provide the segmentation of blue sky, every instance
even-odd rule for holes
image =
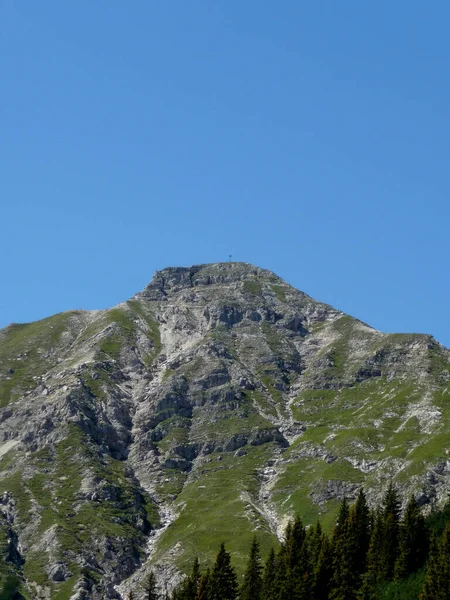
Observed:
[[[41,1],[0,0],[0,232],[0,324],[29,321],[71,308],[104,308],[126,299],[144,287],[157,268],[227,260],[228,256],[270,269],[309,294],[386,331],[429,332],[450,346],[449,297],[450,69],[449,2],[332,0],[269,2],[218,0],[156,2],[151,0]]]

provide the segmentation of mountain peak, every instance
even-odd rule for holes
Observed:
[[[138,296],[151,300],[161,300],[169,293],[173,293],[185,289],[200,286],[207,286],[215,284],[229,284],[241,282],[250,279],[266,280],[276,284],[284,281],[272,272],[244,262],[220,262],[195,265],[188,267],[167,267],[160,271],[156,271],[154,277],[145,289]]]

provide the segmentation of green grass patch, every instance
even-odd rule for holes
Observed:
[[[245,280],[243,284],[243,291],[251,296],[260,296],[262,292],[262,287],[260,282],[255,280]]]
[[[377,597],[381,600],[408,600],[417,599],[423,588],[425,581],[425,569],[424,569],[412,574],[408,579],[396,582],[392,582],[381,586],[377,591]]]
[[[273,291],[277,298],[280,302],[286,302],[286,295],[284,287],[280,285],[276,285],[272,284],[274,285],[270,285],[270,289]]]
[[[119,360],[123,345],[134,345],[139,334],[143,334],[150,342],[151,349],[143,355],[142,360],[148,367],[161,350],[161,343],[158,324],[153,315],[144,309],[142,303],[137,300],[130,300],[125,305],[105,311],[85,328],[77,339],[78,346],[99,335],[98,345],[99,353],[106,355],[114,360]],[[100,334],[113,324],[113,329],[105,335]]]
[[[315,523],[319,517],[324,527],[332,524],[339,507],[339,501],[333,499],[321,505],[314,503],[311,497],[311,492],[328,480],[343,481],[353,483],[363,483],[364,475],[359,471],[351,466],[347,461],[339,459],[331,464],[319,459],[308,458],[295,461],[286,465],[285,469],[279,476],[273,489],[272,499],[277,507],[279,515],[293,517],[297,512],[308,526]],[[327,515],[324,519],[322,515]]]
[[[60,313],[51,317],[29,324],[13,324],[0,332],[0,407],[5,407],[8,403],[16,400],[27,391],[33,390],[36,386],[35,377],[40,376],[55,365],[55,355],[59,356],[61,337],[63,333],[74,335],[75,327],[72,323],[80,313],[76,311]]]
[[[249,453],[245,456],[237,458],[230,455],[213,453],[200,468],[197,479],[186,485],[177,499],[176,504],[180,509],[180,516],[164,533],[160,538],[154,560],[155,562],[177,545],[178,554],[175,560],[177,566],[185,571],[189,571],[193,560],[197,554],[203,565],[212,565],[220,543],[224,542],[231,552],[238,571],[242,572],[248,556],[248,551],[255,529],[262,547],[263,556],[267,555],[275,539],[261,515],[253,508],[251,503],[256,497],[259,487],[257,469],[262,467],[273,451],[273,445],[267,443],[263,446],[249,448]]]
[[[263,374],[259,377],[261,381],[269,393],[273,401],[278,404],[281,409],[284,404],[284,398],[282,392],[277,388],[273,379],[271,375],[267,374]]]

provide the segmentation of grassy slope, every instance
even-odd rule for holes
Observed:
[[[56,353],[61,344],[61,338],[64,333],[68,339],[74,339],[77,329],[82,326],[83,314],[79,310],[55,315],[37,322],[26,324],[13,324],[2,331],[0,335],[0,407],[4,407],[11,401],[17,400],[20,395],[36,387],[36,378],[44,374],[54,366]]]
[[[240,572],[247,556],[252,537],[257,529],[263,556],[267,555],[270,548],[276,541],[265,520],[255,508],[259,487],[257,472],[271,456],[273,449],[269,443],[258,447],[250,447],[246,455],[239,457],[226,453],[220,454],[214,453],[196,470],[195,475],[183,489],[175,503],[175,509],[180,509],[180,516],[172,526],[168,528],[161,538],[153,561],[157,562],[166,552],[175,549],[175,562],[183,570],[189,570],[195,556],[198,556],[202,564],[211,564],[217,553],[217,549],[221,542],[225,542],[232,555]]]

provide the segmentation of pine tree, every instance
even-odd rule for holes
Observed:
[[[275,585],[275,597],[278,600],[301,600],[309,598],[311,581],[311,570],[307,546],[305,543],[306,532],[300,517],[297,515],[293,523],[289,522],[286,530],[284,543],[281,548],[277,560],[277,571]]]
[[[290,560],[295,564],[298,563],[300,556],[301,550],[303,546],[305,540],[306,534],[305,528],[299,515],[297,515],[294,521],[292,529],[290,554],[291,554]]]
[[[400,504],[397,492],[391,482],[384,498],[383,508],[382,543],[380,549],[380,576],[382,580],[389,581],[393,579],[395,563],[398,555],[400,531]]]
[[[195,600],[198,590],[201,575],[199,562],[197,556],[194,561],[191,573],[183,585],[183,591],[182,596],[183,600]]]
[[[234,600],[238,594],[238,586],[236,574],[231,564],[230,554],[226,551],[223,542],[220,547],[212,573],[211,578],[211,596],[210,600]]]
[[[156,579],[153,571],[150,571],[144,583],[145,600],[159,600],[159,595],[157,592],[157,588]]]
[[[323,535],[321,547],[314,574],[314,578],[312,588],[312,597],[315,600],[328,600],[331,589],[331,581],[333,574],[333,552],[332,547],[327,537]]]
[[[381,581],[382,565],[382,558],[380,553],[383,543],[384,528],[383,525],[383,514],[377,510],[376,514],[371,516],[373,523],[372,530],[367,558],[367,564],[366,571],[362,577],[362,583],[360,591],[361,598],[365,600],[369,600],[375,597],[376,586]]]
[[[255,537],[254,536],[251,547],[248,564],[244,576],[244,580],[239,598],[242,600],[261,600],[263,584],[262,574],[263,568],[261,564],[259,545]]]
[[[335,526],[333,530],[332,538],[335,539],[339,538],[346,530],[347,526],[347,522],[349,514],[349,506],[345,497],[341,504]]]
[[[292,592],[292,589],[289,568],[290,559],[293,543],[293,525],[291,521],[289,521],[286,527],[284,538],[284,540],[275,559],[275,579],[271,587],[272,595],[269,596],[270,600],[290,600]]]
[[[275,598],[275,594],[277,575],[277,570],[276,557],[274,549],[272,548],[265,564],[263,578],[263,587],[262,594],[263,600],[272,600]]]
[[[314,572],[308,547],[306,543],[303,543],[300,553],[298,562],[292,571],[293,583],[293,592],[294,590],[293,598],[296,600],[310,600],[312,592],[312,588],[314,581]]]
[[[308,597],[308,592],[307,588],[309,573],[309,558],[305,544],[306,532],[299,515],[297,515],[294,521],[291,532],[290,538],[286,540],[286,553],[285,557],[287,570],[288,586],[292,600],[301,600]]]
[[[196,596],[197,596],[199,583],[201,576],[200,568],[198,558],[195,558],[192,569],[191,574],[182,581],[172,592],[171,596],[171,600],[195,600]]]
[[[315,526],[309,529],[306,535],[305,542],[307,545],[313,571],[315,570],[321,549],[322,543],[323,534],[321,525],[319,521],[317,521]]]
[[[197,593],[194,600],[210,600],[210,573],[209,569],[200,578]]]
[[[332,539],[333,555],[333,575],[331,583],[331,587],[330,600],[354,600],[356,597],[356,591],[359,586],[359,578],[355,563],[356,559],[357,549],[356,545],[357,539],[357,520],[356,511],[353,506],[349,511],[345,499],[339,512],[338,522],[334,530]]]
[[[395,566],[394,577],[398,580],[407,578],[410,574],[419,569],[422,565],[427,552],[428,541],[425,520],[415,499],[411,497],[406,508],[404,516],[400,525],[399,546],[399,551],[397,560]]]
[[[443,587],[442,568],[442,557],[443,555],[440,542],[433,534],[430,545],[430,550],[428,558],[425,583],[421,594],[420,595],[420,600],[447,600],[448,597],[446,591]]]
[[[369,548],[371,533],[371,517],[364,491],[360,489],[356,502],[351,509],[355,512],[354,526],[355,546],[354,565],[356,572],[360,575],[366,570],[367,556]]]
[[[442,570],[441,574],[442,580],[442,586],[446,591],[446,600],[450,600],[450,522],[448,522],[444,531],[442,543],[441,560]]]
[[[292,582],[289,570],[289,556],[285,545],[283,544],[276,558],[276,575],[273,587],[273,595],[269,600],[291,600],[292,596]]]

